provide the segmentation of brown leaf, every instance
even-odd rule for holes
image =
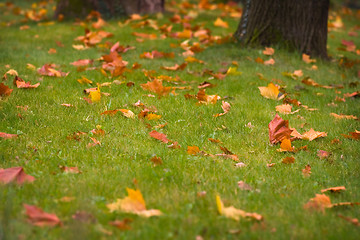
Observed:
[[[356,132],[349,132],[350,135],[341,134],[343,137],[351,139],[358,140],[360,139],[360,131],[356,130],[354,131]]]
[[[20,185],[26,182],[30,183],[36,180],[35,179],[33,176],[27,175],[24,171],[22,167],[11,167],[13,168],[2,169],[1,167],[0,172],[0,183],[7,184],[11,182],[15,182],[15,183]]]
[[[278,114],[276,114],[274,119],[270,122],[268,126],[269,130],[269,139],[271,144],[276,144],[280,142],[285,139],[290,139],[290,135],[292,131],[292,130],[289,129],[287,120],[283,120]]]
[[[158,131],[154,130],[149,133],[149,134],[151,137],[161,141],[165,143],[168,143],[170,141],[165,134],[157,132]]]
[[[163,163],[160,157],[154,156],[151,158],[150,157],[150,161],[154,163],[156,165],[161,165]]]
[[[321,193],[327,192],[328,191],[335,192],[339,192],[343,190],[347,190],[346,189],[344,186],[340,186],[338,187],[334,187],[323,189],[322,188]]]
[[[315,197],[310,199],[304,206],[305,209],[312,210],[320,211],[325,212],[323,211],[327,208],[331,208],[332,206],[330,198],[324,194],[316,194],[316,196]]]
[[[360,226],[360,223],[358,219],[356,218],[354,218],[346,217],[340,214],[338,214],[339,217],[355,225],[356,226]]]
[[[290,164],[295,162],[295,158],[292,156],[290,157],[285,157],[282,161],[282,163],[286,164]]]
[[[132,222],[132,219],[128,218],[124,218],[124,219],[120,221],[121,220],[117,220],[109,222],[109,224],[121,230],[130,230],[131,228],[132,227],[128,224]]]
[[[54,214],[47,213],[45,212],[41,209],[33,205],[30,205],[24,204],[24,208],[26,209],[26,214],[30,223],[33,225],[42,227],[43,226],[55,226],[57,225],[62,226],[62,223],[58,217]]]
[[[356,120],[359,118],[353,115],[346,115],[340,114],[340,115],[335,113],[331,113],[329,114],[337,119],[352,119]]]
[[[0,83],[0,96],[10,96],[13,90],[14,89],[10,89],[9,87],[2,83]]]

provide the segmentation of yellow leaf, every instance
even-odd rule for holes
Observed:
[[[149,114],[145,117],[149,120],[158,120],[163,116],[155,114],[151,113]]]
[[[122,199],[117,199],[117,201],[106,205],[110,211],[111,212],[118,211],[120,212],[131,213],[139,215],[145,217],[158,216],[163,214],[160,210],[154,209],[147,210],[146,208],[146,204],[140,191],[141,190],[135,190],[128,188],[126,188],[127,192],[128,192],[128,196]]]
[[[251,218],[259,221],[262,220],[263,220],[263,216],[259,214],[255,213],[249,213],[244,211],[240,209],[238,209],[232,206],[228,207],[224,207],[224,205],[219,195],[216,195],[216,201],[217,207],[219,214],[224,216],[228,218],[235,219],[233,220],[239,221],[241,217],[242,218]]]
[[[77,79],[78,82],[82,84],[91,84],[92,82],[92,81],[83,76],[82,77],[81,79]]]
[[[92,102],[99,102],[101,99],[101,94],[99,84],[98,87],[96,91],[91,91],[89,94],[89,96]]]
[[[214,23],[214,26],[225,28],[228,28],[229,27],[227,22],[223,21],[221,18],[217,18]]]
[[[240,75],[243,73],[238,71],[237,72],[237,67],[229,67],[229,69],[227,71],[226,75]]]
[[[272,83],[269,83],[267,87],[258,87],[262,96],[269,99],[278,100],[282,99],[285,96],[283,95],[279,97],[279,88]]]

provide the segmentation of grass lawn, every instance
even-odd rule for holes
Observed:
[[[41,85],[34,89],[18,88],[13,84],[14,76],[8,73],[2,83],[14,90],[9,96],[2,96],[0,102],[0,132],[19,135],[17,137],[0,139],[0,168],[23,167],[25,173],[36,178],[32,183],[0,185],[0,239],[267,239],[359,239],[360,226],[350,219],[360,219],[360,206],[338,206],[322,209],[321,204],[307,210],[303,207],[322,190],[330,187],[345,186],[346,191],[322,193],[331,198],[331,203],[360,202],[360,141],[343,136],[360,129],[359,120],[334,118],[331,113],[360,117],[360,97],[348,97],[344,94],[360,91],[360,41],[359,14],[339,8],[338,12],[331,11],[328,44],[329,62],[316,59],[316,63],[305,63],[298,52],[289,52],[278,46],[272,46],[276,52],[271,56],[263,55],[264,48],[245,48],[230,40],[225,41],[236,29],[239,19],[230,16],[231,11],[218,5],[211,11],[192,6],[186,8],[179,3],[168,3],[168,13],[137,20],[113,19],[100,29],[91,28],[92,22],[58,21],[52,22],[50,10],[47,15],[49,19],[40,18],[38,22],[24,17],[31,8],[31,1],[16,1],[13,6],[1,1],[0,6],[0,73],[4,74],[13,68],[24,81]],[[328,134],[312,141],[298,140],[291,142],[295,148],[308,147],[295,153],[276,151],[281,147],[269,143],[268,124],[275,118],[276,106],[283,104],[283,100],[267,99],[261,95],[258,87],[267,85],[271,82],[280,86],[286,100],[297,99],[302,105],[291,102],[293,114],[278,114],[302,134],[312,129]],[[110,212],[108,205],[127,196],[127,188],[140,190],[146,203],[146,209],[159,209],[163,215],[148,218],[121,211]],[[118,55],[127,63],[126,72],[113,76],[101,57],[110,53],[110,48],[117,42],[123,46],[136,47]],[[41,227],[32,225],[23,204],[37,206],[47,213],[56,214],[63,225]],[[105,38],[83,50],[77,50],[72,45],[86,45],[73,39],[84,35],[85,24],[94,32],[102,30],[114,34],[109,38]],[[225,207],[232,207],[263,216],[263,220],[242,217],[237,221],[219,213],[215,197],[220,195]],[[153,80],[143,73],[151,70],[156,71],[149,74],[158,78],[165,75],[162,85],[169,88],[157,93],[144,89],[144,84]],[[36,71],[46,64],[57,64],[56,69],[69,74],[65,77],[43,76]],[[195,58],[204,62],[189,62],[184,70],[170,71],[162,68],[184,63],[191,45]],[[207,99],[220,98],[207,104],[199,103],[198,86],[205,81],[216,86],[206,88]],[[154,50],[174,54],[173,58],[141,58],[140,54]],[[102,112],[126,108],[134,113],[134,118],[127,117],[119,110],[113,117]],[[186,38],[182,23],[191,25],[193,35],[198,32],[201,37]],[[154,130],[167,136],[170,141],[165,143],[149,136]],[[94,60],[89,65],[79,68],[70,64],[80,59]],[[96,101],[99,93],[85,94],[83,90],[96,87],[100,84],[100,100]],[[218,118],[213,115],[223,112],[222,101],[229,103],[232,109]],[[214,21],[222,14],[221,19],[229,24],[228,28],[214,26]],[[109,222],[125,220],[125,230],[112,226]],[[267,65],[256,62],[256,58],[276,60],[274,65]],[[306,85],[301,81],[309,77],[321,86]],[[157,35],[155,40],[144,36],[135,36],[133,32]],[[311,174],[305,177],[302,171],[306,165],[311,165]],[[225,74],[230,67],[236,67],[241,74]],[[295,157],[294,163],[282,164],[284,157]],[[240,189],[238,181],[246,182],[252,189]],[[197,146],[200,152],[188,153],[188,146]],[[320,149],[331,154],[322,158],[318,156]],[[303,76],[289,76],[296,70],[302,70]],[[89,79],[93,83],[78,83],[82,77]],[[205,37],[199,33],[199,29],[209,29]],[[352,41],[354,46],[343,46],[344,40]],[[131,69],[134,63],[142,64],[139,69]],[[180,23],[175,21],[174,14],[180,15]],[[176,142],[181,148],[170,148]],[[51,10],[54,3],[44,6]],[[37,14],[41,5],[34,6]],[[163,30],[172,25],[170,32]],[[84,97],[94,100],[89,103]],[[342,27],[337,19],[342,19]]]

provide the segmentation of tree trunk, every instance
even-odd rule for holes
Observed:
[[[326,49],[327,39],[327,27],[329,4],[329,0],[305,0],[301,1],[285,0],[245,0],[243,14],[237,30],[234,35],[239,41],[246,45],[260,44],[267,46],[278,43],[294,48],[301,52],[315,57],[328,58]]]
[[[116,17],[137,13],[139,14],[163,12],[164,8],[164,0],[58,0],[55,12],[55,18],[57,18],[60,14],[64,16],[69,18],[80,17],[85,17],[93,10],[100,12],[105,18]]]

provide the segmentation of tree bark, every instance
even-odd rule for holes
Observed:
[[[55,12],[55,18],[57,18],[60,14],[64,16],[69,18],[80,17],[85,17],[93,10],[100,12],[103,17],[107,18],[116,17],[138,13],[139,14],[148,14],[160,12],[164,11],[164,0],[58,0]]]
[[[267,46],[274,44],[280,44],[297,49],[301,53],[305,53],[315,57],[328,58],[326,47],[327,41],[327,27],[329,4],[329,0],[305,0],[301,1],[285,0],[245,0],[243,14],[238,27],[234,35],[239,41],[246,45],[260,44]]]

